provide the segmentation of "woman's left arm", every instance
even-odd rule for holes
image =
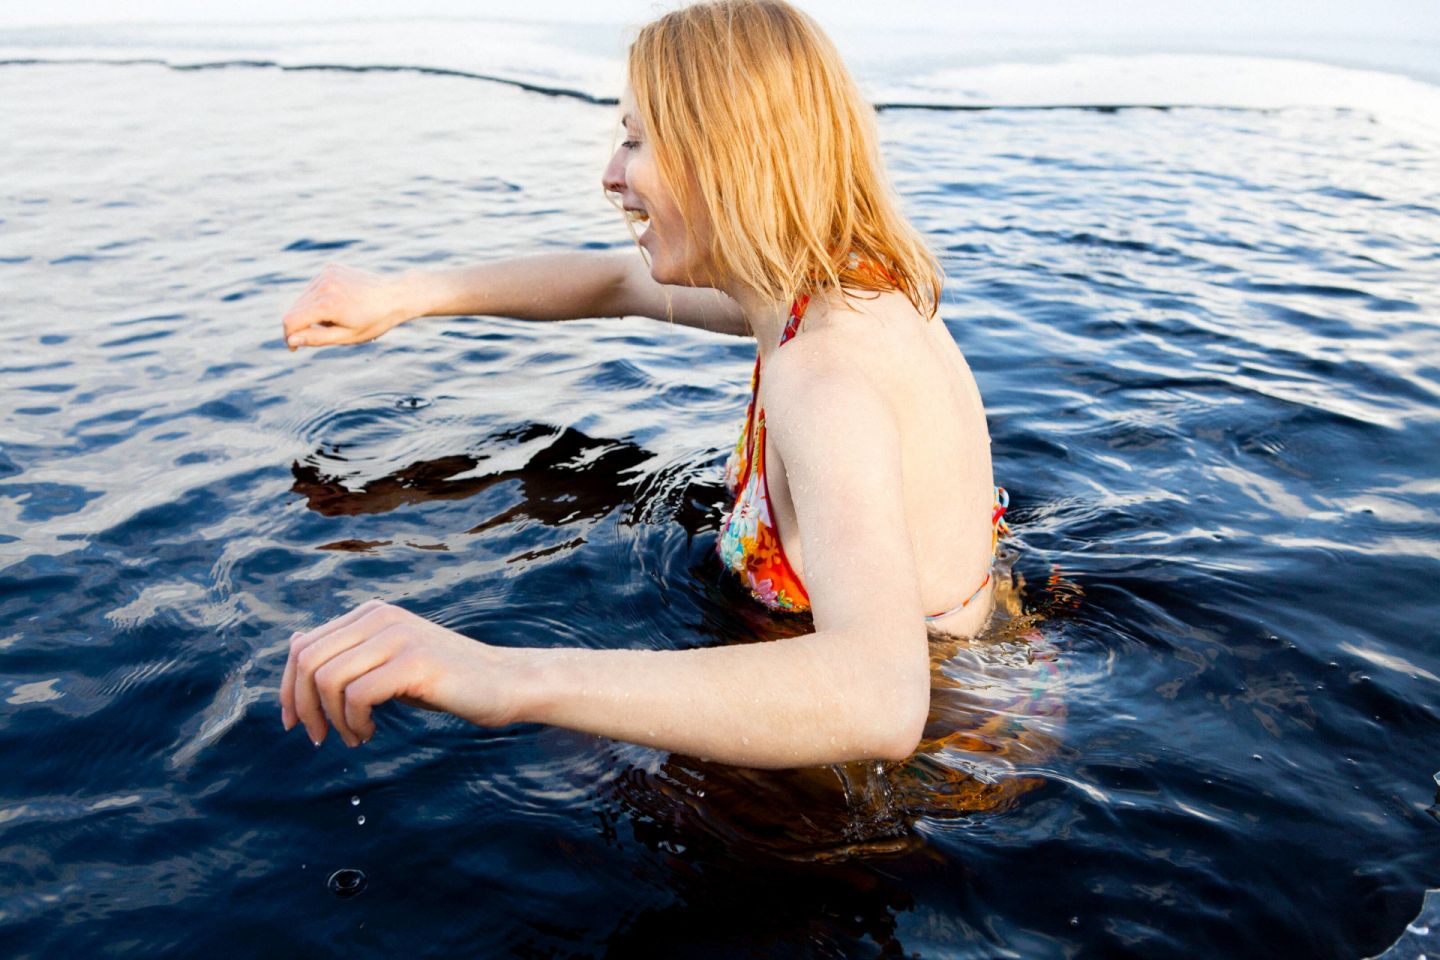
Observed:
[[[782,457],[800,526],[807,587],[817,628],[812,634],[770,641],[683,650],[497,647],[474,641],[392,605],[373,602],[294,640],[280,695],[287,729],[299,719],[317,741],[325,736],[327,716],[352,746],[372,734],[371,706],[392,698],[456,714],[484,726],[536,721],[737,765],[774,768],[811,766],[867,758],[903,759],[916,749],[928,714],[930,685],[928,647],[912,549],[901,503],[899,434],[888,406],[860,377],[828,374],[813,378],[797,372],[790,390],[772,390],[767,417],[771,455]]]

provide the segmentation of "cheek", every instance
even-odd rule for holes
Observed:
[[[638,158],[631,163],[630,168],[631,183],[635,186],[636,191],[644,196],[647,202],[647,209],[664,208],[664,204],[658,188],[658,179],[653,163],[643,158]]]

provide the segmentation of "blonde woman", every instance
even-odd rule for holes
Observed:
[[[930,705],[928,631],[970,637],[987,622],[993,605],[991,571],[1004,494],[993,486],[985,413],[973,376],[936,312],[942,279],[939,265],[897,207],[879,157],[875,118],[827,37],[808,16],[779,0],[724,0],[681,8],[643,27],[628,53],[628,83],[620,107],[623,139],[602,175],[605,190],[643,230],[636,238],[644,256],[584,252],[516,259],[453,270],[384,276],[328,265],[283,319],[290,349],[370,341],[409,318],[427,315],[503,315],[540,320],[643,315],[754,338],[758,347],[749,411],[726,476],[733,495],[716,548],[760,603],[813,614],[814,632],[767,642],[687,650],[498,647],[484,644],[377,599],[293,639],[280,693],[284,726],[302,724],[318,746],[331,723],[350,747],[373,734],[372,708],[390,699],[448,712],[482,726],[544,722],[735,765],[776,768],[907,757],[920,741]]]

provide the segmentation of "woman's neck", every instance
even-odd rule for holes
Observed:
[[[749,287],[737,285],[733,288],[721,288],[739,304],[749,326],[756,338],[758,350],[763,364],[778,346],[784,327],[790,316],[792,303],[788,301],[778,301]],[[824,294],[811,297],[805,311],[807,321],[824,310]]]

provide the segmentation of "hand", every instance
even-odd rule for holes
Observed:
[[[406,306],[406,284],[397,277],[388,277],[329,262],[312,281],[282,319],[288,349],[293,351],[300,346],[323,346],[366,342],[377,338],[414,315]]]
[[[484,644],[381,600],[372,600],[310,632],[293,634],[280,689],[281,718],[287,732],[301,722],[317,747],[328,733],[327,719],[351,748],[369,740],[376,728],[371,718],[372,707],[393,698],[414,706],[448,712],[483,726],[502,726],[516,720],[516,650]]]

